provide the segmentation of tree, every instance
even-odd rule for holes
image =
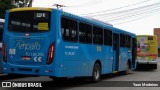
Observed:
[[[33,0],[13,0],[13,4],[17,7],[31,7],[32,5]]]
[[[4,18],[5,16],[5,12],[6,10],[18,7],[31,7],[32,6],[32,2],[35,0],[0,0],[0,18]]]
[[[4,18],[5,16],[5,11],[7,10],[15,7],[16,6],[12,5],[12,0],[0,0],[0,18]]]

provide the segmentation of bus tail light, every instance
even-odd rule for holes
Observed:
[[[3,53],[2,51],[3,55],[3,61],[6,62],[7,62],[7,54],[6,47],[6,43],[3,43],[2,49]]]
[[[54,56],[55,44],[56,43],[52,43],[49,48],[48,55],[47,59],[46,64],[48,64],[48,65],[52,63]]]

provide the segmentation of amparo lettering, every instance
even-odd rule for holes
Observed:
[[[31,43],[32,44],[18,42],[17,43],[15,48],[18,48],[20,50],[26,50],[24,51],[33,50],[40,50],[41,46],[39,44]]]

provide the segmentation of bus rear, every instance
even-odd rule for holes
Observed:
[[[6,27],[4,32],[5,34],[3,38],[3,71],[7,73],[25,74],[40,75],[47,75],[49,74],[44,72],[49,72],[52,70],[50,65],[52,62],[54,55],[54,48],[55,42],[54,44],[55,38],[54,31],[51,30],[51,13],[52,9],[46,8],[47,9],[35,8],[24,8],[20,9],[12,9],[6,12]]]
[[[138,67],[143,66],[147,66],[143,68],[152,68],[157,69],[157,61],[158,51],[157,40],[156,36],[148,35],[137,35],[137,65]]]

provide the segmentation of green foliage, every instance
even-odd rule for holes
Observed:
[[[16,4],[16,7],[28,7],[32,4],[33,0],[14,0]]]
[[[5,12],[6,10],[18,7],[28,7],[32,5],[33,0],[0,0],[0,18],[4,18],[5,16]]]
[[[12,0],[0,0],[0,18],[4,18],[5,16],[5,11],[12,8],[16,8],[14,7],[16,6],[12,5]]]

